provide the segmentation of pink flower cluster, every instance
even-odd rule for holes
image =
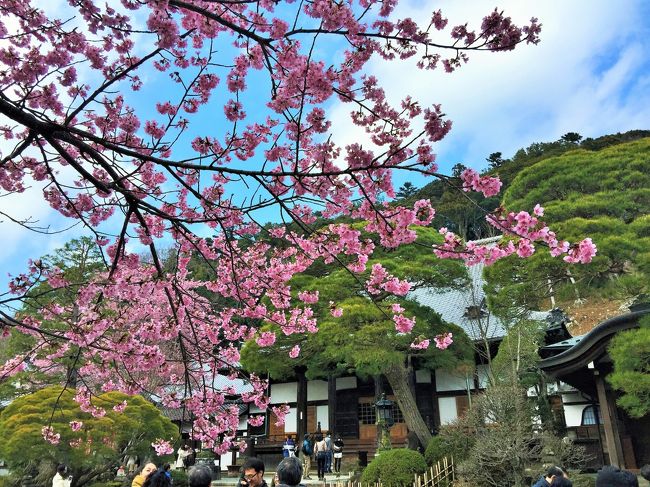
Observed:
[[[301,348],[300,345],[296,344],[297,345],[294,345],[289,353],[289,357],[293,359],[297,358],[299,356]]]
[[[453,342],[452,333],[448,332],[450,333],[445,333],[434,337],[434,341],[436,345],[437,349],[444,350],[450,346]]]
[[[434,144],[445,136],[452,126],[440,105],[424,106],[406,94],[394,104],[388,99],[379,78],[366,73],[370,59],[414,59],[421,69],[458,69],[477,49],[508,50],[523,42],[537,43],[540,27],[536,19],[521,27],[499,11],[490,12],[475,29],[465,24],[450,26],[441,11],[415,19],[398,17],[398,0],[333,2],[325,0],[281,4],[268,0],[223,3],[194,0],[141,2],[122,0],[122,9],[95,0],[73,1],[57,16],[47,16],[34,0],[6,2],[0,12],[0,68],[2,137],[15,142],[0,166],[0,191],[21,195],[37,180],[42,183],[44,200],[65,218],[90,231],[109,263],[82,283],[39,261],[30,262],[29,271],[13,279],[5,304],[17,307],[40,282],[77,296],[75,304],[45,304],[38,317],[26,315],[15,328],[38,341],[29,367],[56,372],[73,352],[79,354],[79,386],[75,398],[82,411],[101,418],[108,412],[92,402],[93,391],[152,392],[171,408],[183,405],[194,418],[194,438],[219,453],[243,446],[237,438],[239,411],[224,400],[235,395],[234,387],[214,385],[241,377],[238,345],[252,339],[262,348],[276,344],[276,333],[258,329],[259,323],[271,323],[287,335],[317,332],[318,290],[292,293],[290,280],[317,262],[342,262],[363,281],[372,298],[406,294],[412,287],[376,262],[365,276],[376,245],[393,248],[416,241],[416,227],[430,225],[436,213],[427,199],[409,208],[385,201],[394,197],[393,173],[398,169],[436,176]],[[521,241],[496,249],[465,245],[449,231],[435,253],[442,257],[464,256],[468,262],[491,262],[511,252],[530,255],[540,240],[571,262],[588,262],[596,250],[590,240],[571,247],[534,220],[542,215],[495,215],[490,222]],[[336,99],[350,107],[350,119],[372,143],[341,145],[330,135],[332,120],[328,109]],[[242,400],[265,410],[269,405],[266,381],[252,374]],[[469,171],[463,175],[464,187],[492,195],[499,191],[499,181]],[[288,222],[270,230],[257,221],[258,215],[275,207]],[[416,323],[397,305],[392,314],[397,333],[410,333]],[[26,367],[21,356],[2,365],[0,380]],[[324,219],[355,219],[363,223],[317,226],[318,209]],[[171,445],[161,438],[152,444],[158,454],[170,453]],[[195,258],[205,261],[208,276],[193,274]],[[325,312],[339,318],[344,310],[332,302]],[[332,40],[343,48],[335,61],[330,57]],[[285,406],[272,409],[281,423],[289,410]],[[57,443],[60,437],[46,426],[43,437]],[[173,246],[164,263],[158,245]],[[134,244],[149,251],[146,257],[130,251]],[[412,347],[423,350],[430,341],[418,338]],[[297,344],[287,354],[296,359],[301,351]],[[112,407],[116,412],[128,407],[125,402]]]
[[[156,455],[161,456],[172,454],[174,450],[170,442],[162,439],[157,439],[150,445],[155,449]]]
[[[463,183],[463,190],[467,192],[471,190],[481,192],[486,197],[496,196],[500,191],[502,184],[499,178],[490,176],[481,176],[474,170],[468,168],[463,171],[460,176]]]
[[[42,437],[48,442],[52,444],[52,445],[56,445],[60,443],[61,434],[55,433],[53,428],[50,426],[44,426],[41,430]]]

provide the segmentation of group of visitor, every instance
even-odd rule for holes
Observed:
[[[292,436],[287,436],[283,444],[283,454],[284,458],[290,458],[295,456],[296,449],[298,449],[298,457],[302,466],[304,478],[311,479],[310,475],[312,458],[317,462],[317,472],[319,480],[325,480],[325,473],[333,473],[340,474],[344,443],[339,435],[333,442],[330,433],[323,434],[319,432],[314,435],[305,434],[301,444],[297,446]]]
[[[271,487],[305,487],[301,483],[304,472],[302,462],[294,455],[285,457],[278,465],[273,479],[271,483]],[[263,463],[259,458],[251,457],[246,460],[241,469],[241,473],[237,487],[269,487],[264,479],[265,467]],[[192,468],[190,471],[190,487],[207,487],[200,485],[193,485],[191,480]]]
[[[638,479],[636,475],[629,471],[623,470],[614,465],[606,465],[597,474],[595,485],[597,487],[639,487]],[[569,479],[566,471],[557,466],[553,466],[533,484],[533,487],[572,487],[572,483]],[[650,465],[646,465],[641,469],[640,473],[646,480],[650,480]]]

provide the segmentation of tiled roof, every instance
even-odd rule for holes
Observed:
[[[502,322],[494,316],[485,312],[481,317],[477,319],[466,316],[467,308],[471,306],[481,307],[485,295],[483,291],[484,281],[482,275],[484,265],[478,264],[468,268],[470,283],[465,289],[459,290],[440,291],[430,288],[419,288],[409,293],[408,297],[422,305],[431,308],[441,315],[444,321],[455,324],[461,327],[471,339],[476,340],[483,337],[492,338],[500,338],[505,336],[506,332]]]
[[[485,309],[480,318],[473,318],[467,315],[468,307],[481,307],[484,302],[485,294],[483,290],[485,283],[483,276],[484,264],[477,264],[467,267],[470,282],[466,289],[442,291],[430,288],[418,288],[409,293],[408,297],[422,305],[431,308],[441,315],[444,321],[455,324],[461,327],[471,339],[476,340],[484,338],[491,339],[500,339],[507,334],[504,323]],[[535,311],[530,313],[529,317],[534,320],[543,321],[547,319],[548,312]],[[473,242],[479,244],[497,243],[502,237],[494,237]]]

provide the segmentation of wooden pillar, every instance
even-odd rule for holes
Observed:
[[[328,430],[331,432],[337,432],[336,419],[337,400],[336,393],[336,377],[329,373],[328,378]],[[334,435],[332,435],[332,440],[334,440]]]
[[[307,395],[307,381],[305,375],[306,369],[303,367],[296,368],[297,388],[297,432],[296,445],[301,444],[302,439],[307,431],[307,404],[308,400]]]
[[[438,433],[441,421],[437,387],[436,376],[435,370],[431,370],[431,395],[433,408],[434,412],[433,417],[433,428],[437,434]]]
[[[611,392],[607,390],[603,377],[598,370],[594,370],[594,378],[597,391],[600,413],[604,423],[605,437],[608,450],[610,464],[619,466],[624,469],[626,467],[621,444],[617,421],[616,406],[615,401]]]

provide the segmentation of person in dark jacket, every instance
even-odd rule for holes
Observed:
[[[540,477],[537,482],[533,484],[533,487],[550,487],[552,482],[555,477],[564,477],[564,473],[562,469],[556,466],[552,466],[547,470],[546,474]]]
[[[303,470],[302,465],[299,459],[295,457],[286,457],[278,465],[276,469],[277,487],[305,487],[301,483]]]
[[[571,481],[567,478],[563,476],[555,476],[550,485],[552,487],[572,487],[573,485]]]
[[[237,487],[268,487],[266,482],[263,477],[264,476],[265,468],[264,463],[259,458],[249,457],[242,466],[241,471],[241,475],[237,484]]]
[[[212,473],[210,468],[206,465],[198,465],[190,468],[188,474],[188,479],[189,487],[210,487],[212,479]]]
[[[628,471],[622,470],[616,465],[606,465],[598,472],[595,485],[598,487],[639,487],[638,479],[635,475]]]

